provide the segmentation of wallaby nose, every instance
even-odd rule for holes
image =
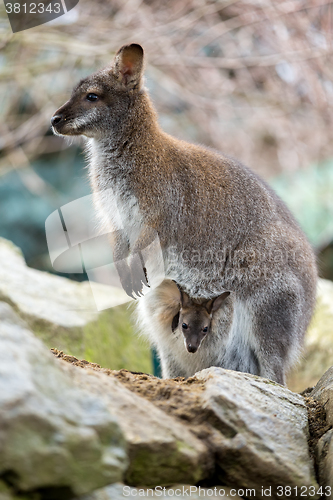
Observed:
[[[197,351],[197,347],[190,344],[188,344],[187,347],[188,352],[193,353],[195,353]]]
[[[64,117],[60,114],[56,114],[58,115],[54,115],[51,119],[51,125],[53,126],[57,125],[62,119]]]

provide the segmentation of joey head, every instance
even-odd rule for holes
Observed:
[[[179,289],[180,293],[180,310],[174,317],[172,323],[172,329],[173,333],[176,329],[180,329],[183,335],[185,347],[189,353],[196,353],[200,347],[203,340],[210,332],[213,313],[218,310],[222,303],[231,293],[227,291],[215,298],[199,302],[190,298],[183,290]]]

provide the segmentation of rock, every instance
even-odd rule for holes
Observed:
[[[242,498],[235,493],[237,492],[227,486],[216,486],[209,488],[201,488],[191,485],[179,485],[179,484],[154,490],[145,488],[136,488],[127,486],[123,484],[118,483],[96,491],[90,495],[84,496],[76,500],[120,500],[144,497],[151,497],[153,492],[157,498],[159,496],[166,500],[170,500],[176,498],[180,500],[184,500],[190,498],[193,500],[199,500],[203,498],[208,498],[212,500],[218,500],[222,498],[230,497],[236,500],[240,500]],[[243,493],[242,489],[239,493]]]
[[[32,498],[30,494],[28,492],[27,495],[22,495],[22,493],[16,494],[15,493],[12,488],[7,485],[1,480],[0,481],[0,500],[39,500],[39,498]]]
[[[204,480],[210,484],[227,484],[229,488],[245,490],[240,497],[281,499],[281,486],[291,488],[291,495],[285,494],[287,498],[298,498],[295,488],[307,488],[310,498],[319,498],[311,487],[318,491],[308,447],[308,418],[304,398],[277,384],[259,377],[217,368],[204,370],[189,379],[162,380],[145,374],[105,369],[55,350],[53,355],[29,329],[61,348],[61,342],[69,338],[79,355],[81,350],[74,346],[96,344],[96,349],[107,350],[106,346],[112,346],[114,361],[132,349],[135,359],[140,359],[140,352],[130,337],[122,336],[122,323],[117,324],[116,331],[129,343],[123,342],[121,353],[115,350],[108,323],[116,322],[115,308],[102,314],[90,307],[92,298],[88,283],[81,284],[27,268],[20,252],[4,240],[0,240],[0,295],[0,350],[0,500],[14,500],[17,491],[28,498],[35,494],[59,499],[73,494],[81,500],[103,500],[129,497],[120,482],[138,488],[129,492],[133,497],[140,494],[140,488],[181,484],[195,485]],[[319,476],[326,486],[332,485],[332,433],[327,428],[333,425],[333,367],[317,385],[311,396],[328,410],[325,432],[318,444]],[[323,300],[319,302],[329,309],[329,304]]]
[[[333,430],[331,429],[322,436],[318,442],[317,449],[317,453],[318,473],[319,481],[322,486],[323,490],[323,498],[329,499],[333,498]]]
[[[311,397],[322,404],[324,406],[326,413],[326,421],[328,425],[333,426],[333,366],[327,370],[318,382],[310,394]]]
[[[13,500],[13,496],[11,490],[4,482],[0,480],[0,500]]]
[[[71,376],[35,337],[28,331],[23,322],[7,304],[0,303],[0,476],[9,480],[17,489],[25,491],[42,488],[68,489],[76,494],[82,494],[122,479],[128,464],[124,437],[116,418],[112,414],[103,400],[83,388],[74,385]]]
[[[317,291],[317,302],[314,315],[305,337],[305,342],[303,355],[299,363],[292,372],[288,378],[288,387],[295,392],[300,392],[315,385],[326,370],[332,365],[333,353],[333,283],[327,280],[319,279]]]
[[[24,491],[46,488],[68,490],[80,495],[125,478],[129,484],[170,484],[174,481],[196,483],[205,477],[213,464],[206,445],[193,435],[187,427],[139,396],[132,393],[115,378],[91,369],[83,370],[55,358],[27,329],[25,325],[8,304],[0,302],[0,478],[10,474],[8,481],[18,489]]]
[[[120,289],[96,283],[93,284],[94,295],[89,281],[80,283],[61,277],[27,267],[21,251],[9,241],[0,237],[0,300],[9,303],[27,323],[37,336],[43,340],[48,347],[55,347],[82,358],[116,369],[125,367],[138,371],[152,371],[150,348],[134,332],[129,316],[127,306],[116,305],[123,302],[125,292]],[[114,306],[106,311],[98,312],[94,297],[98,299],[98,303],[107,301]]]
[[[315,493],[318,489],[308,446],[308,422],[307,409],[303,397],[274,382],[254,376],[217,368],[211,368],[198,373],[191,379],[160,380],[143,374],[132,374],[126,371],[114,372],[92,367],[119,379],[127,388],[149,400],[156,406],[177,420],[186,423],[189,430],[205,444],[214,458],[216,470],[214,478],[231,487],[252,490],[251,496],[262,498],[269,496],[276,499],[281,497],[281,487],[287,486],[292,489],[290,498],[297,498],[296,487],[300,491],[301,486],[313,498],[320,497]],[[63,359],[84,367],[79,361],[63,355]],[[130,484],[146,484],[134,477]],[[157,480],[155,485],[161,484]]]
[[[185,482],[194,484],[208,476],[213,468],[213,462],[212,457],[206,444],[192,434],[186,425],[170,416],[150,402],[128,390],[124,385],[115,378],[98,371],[88,371],[77,368],[62,362],[63,369],[70,370],[72,380],[76,387],[87,390],[105,402],[112,414],[116,417],[123,432],[127,445],[130,463],[125,475],[126,484],[151,486],[160,485],[164,486],[175,482]]]
[[[280,385],[259,377],[216,368],[210,368],[198,373],[195,377],[205,381],[205,390],[202,397],[202,406],[211,409],[216,418],[215,428],[221,432],[215,436],[214,442],[217,465],[221,468],[223,481],[229,485],[239,485],[256,490],[256,498],[266,498],[261,493],[261,487],[272,490],[271,498],[279,499],[278,486],[287,485],[292,488],[304,486],[317,486],[308,448],[308,424],[307,411],[303,398]],[[290,498],[297,498],[293,489]]]
[[[0,243],[0,300],[8,302],[23,316],[28,320],[30,324],[47,323],[69,329],[75,327],[82,327],[91,321],[96,320],[98,313],[89,282],[78,283],[65,278],[53,275],[27,267],[23,256],[19,249],[10,242],[1,238]]]
[[[321,431],[322,437],[319,439],[316,451],[317,457],[317,463],[319,480],[325,491],[326,495],[324,498],[333,498],[333,432],[332,428],[333,424],[333,366],[330,369],[326,371],[313,390],[309,395],[322,406],[325,416],[325,422],[323,422]]]

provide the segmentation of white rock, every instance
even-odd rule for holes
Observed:
[[[292,488],[304,486],[317,486],[307,444],[308,432],[308,423],[307,410],[302,397],[277,384],[262,378],[218,368],[210,368],[196,374],[197,378],[207,382],[202,398],[203,407],[210,409],[216,419],[215,427],[221,431],[214,439],[217,463],[222,471],[221,479],[229,485],[240,485],[244,487],[256,489],[256,498],[266,498],[261,493],[261,488],[272,488],[271,498],[279,498],[278,485],[287,485]],[[298,498],[292,494],[289,498]]]
[[[81,327],[97,318],[98,312],[91,287],[89,282],[78,283],[71,280],[27,267],[21,251],[12,243],[0,237],[0,299],[14,306],[20,315],[28,319],[30,323],[44,321],[50,324],[66,328]],[[119,289],[94,282],[94,292],[99,301],[107,302],[113,306],[123,303],[125,292]]]
[[[0,474],[10,470],[16,487],[23,491],[49,487],[56,488],[67,487],[77,495],[81,495],[125,478],[132,484],[169,484],[175,481],[197,482],[206,476],[212,465],[212,459],[206,446],[189,431],[187,427],[139,396],[131,392],[115,378],[90,369],[85,370],[55,358],[26,328],[24,323],[7,303],[0,303]]]
[[[208,476],[213,467],[213,459],[205,443],[193,435],[186,425],[169,415],[149,401],[130,391],[123,384],[113,377],[97,371],[80,369],[61,361],[64,370],[69,371],[76,387],[84,389],[101,398],[107,405],[110,411],[117,419],[126,439],[130,461],[129,467],[125,475],[126,483],[137,485],[167,485],[176,482],[185,482],[193,484]]]
[[[333,430],[331,429],[322,436],[318,442],[317,449],[318,474],[320,483],[323,489],[323,498],[328,499],[333,499]]]
[[[325,406],[327,424],[333,426],[333,366],[327,370],[318,382],[314,388],[310,395],[311,397]]]
[[[333,498],[333,430],[329,429],[319,440],[317,446],[317,456],[318,472],[321,485],[322,484],[326,494],[325,498],[329,499]],[[333,367],[330,367],[321,378],[311,393],[310,396],[318,402],[324,407],[326,415],[326,425],[332,427],[333,425]]]
[[[83,388],[79,389],[74,385],[70,375],[44,346],[26,329],[24,324],[7,304],[0,302],[0,474],[9,471],[17,488],[24,490],[45,487],[67,487],[77,494],[82,494],[115,481],[119,481],[128,465],[124,438],[116,418],[110,412],[103,400]]]

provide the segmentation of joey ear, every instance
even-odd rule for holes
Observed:
[[[180,312],[178,312],[174,317],[172,321],[172,326],[171,324],[172,332],[174,332],[176,330],[179,324]]]
[[[211,299],[205,304],[205,308],[206,308],[209,314],[213,314],[216,310],[218,310],[221,305],[226,298],[230,295],[230,292],[228,290],[217,297],[213,299]]]
[[[184,292],[178,283],[176,283],[173,279],[173,281],[177,286],[180,296],[180,301],[181,307],[185,307],[190,305],[191,304],[191,300],[189,296]]]
[[[182,308],[187,307],[191,305],[191,300],[189,296],[182,290],[180,290],[181,298],[181,304]]]
[[[143,70],[144,53],[142,47],[137,44],[130,44],[132,45],[127,45],[120,48],[115,57],[114,64],[114,75],[128,88],[140,87]]]
[[[175,302],[176,303],[181,305],[182,301],[182,291],[178,283],[174,280],[173,279],[171,283],[172,285],[172,297]]]

